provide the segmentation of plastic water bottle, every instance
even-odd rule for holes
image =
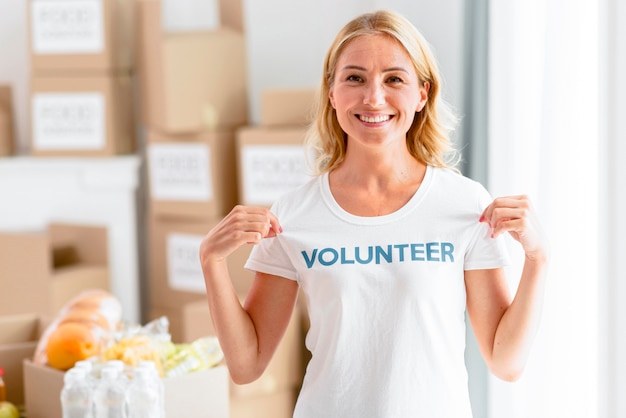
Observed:
[[[137,368],[145,368],[149,370],[152,374],[152,378],[154,383],[157,387],[159,394],[159,405],[160,415],[156,418],[165,418],[165,391],[163,381],[160,375],[155,362],[150,360],[143,360],[139,362]]]
[[[78,360],[74,365],[73,369],[84,369],[86,373],[86,379],[89,386],[93,393],[98,382],[98,380],[94,374],[94,370],[93,363],[88,360]]]
[[[86,370],[79,368],[72,368],[65,373],[64,378],[64,384],[61,395],[62,414],[63,418],[92,418],[92,389],[88,380]]]
[[[150,368],[144,367],[138,367],[135,370],[133,379],[128,389],[127,396],[128,418],[158,418],[162,416],[162,407],[161,394],[157,382],[158,377]]]
[[[117,369],[110,367],[104,367],[101,371],[100,380],[95,390],[94,397],[94,404],[95,418],[127,418],[125,392],[126,389],[123,378]]]

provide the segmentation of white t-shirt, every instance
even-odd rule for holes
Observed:
[[[354,216],[341,208],[331,194],[327,173],[279,199],[272,208],[285,231],[278,237],[264,240],[253,249],[245,268],[296,280],[303,291],[309,311],[310,325],[305,344],[312,354],[294,413],[296,418],[385,418],[389,417],[460,418],[471,417],[466,367],[464,362],[466,297],[463,270],[498,268],[507,263],[505,244],[501,238],[492,239],[487,225],[478,221],[482,211],[492,200],[481,184],[448,170],[429,167],[418,191],[405,206],[391,214],[375,217]]]

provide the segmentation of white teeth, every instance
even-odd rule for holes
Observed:
[[[370,123],[378,123],[386,121],[390,119],[390,115],[382,115],[371,117],[367,116],[359,115],[360,120]]]

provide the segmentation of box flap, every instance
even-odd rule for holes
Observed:
[[[39,312],[47,312],[49,308],[49,285],[48,280],[52,263],[47,234],[35,232],[0,232],[0,315]]]
[[[51,223],[48,228],[54,259],[54,266],[57,267],[78,264],[91,264],[104,266],[108,266],[108,245],[107,228],[102,226],[55,223]]]
[[[41,323],[38,315],[34,313],[30,314],[20,314],[16,315],[0,316],[0,330],[3,330],[0,334],[0,346],[20,343],[37,341],[42,330]]]

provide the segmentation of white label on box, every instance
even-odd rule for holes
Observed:
[[[32,0],[31,12],[32,32],[32,49],[35,54],[94,54],[101,53],[104,49],[104,20],[102,0]]]
[[[215,30],[220,28],[219,0],[162,0],[162,7],[161,20],[163,25],[163,29],[166,33],[173,32],[206,31]]]
[[[158,144],[154,143],[149,145],[148,154],[151,197],[156,200],[205,201],[211,200],[213,196],[212,181],[210,162],[210,150],[207,144]]]
[[[106,116],[105,99],[102,94],[95,92],[86,92],[82,93],[37,93],[33,95],[32,102],[33,143],[35,148],[41,150],[95,150],[104,148],[106,140]]]
[[[307,173],[306,165],[305,148],[301,145],[244,145],[241,150],[242,168],[242,197],[245,204],[254,205],[270,205],[283,194],[308,181],[310,177]]]
[[[169,287],[175,290],[201,293],[205,293],[206,289],[202,270],[199,257],[199,249],[203,236],[196,235],[172,233],[168,235],[166,244],[167,246],[167,263],[168,283]]]

